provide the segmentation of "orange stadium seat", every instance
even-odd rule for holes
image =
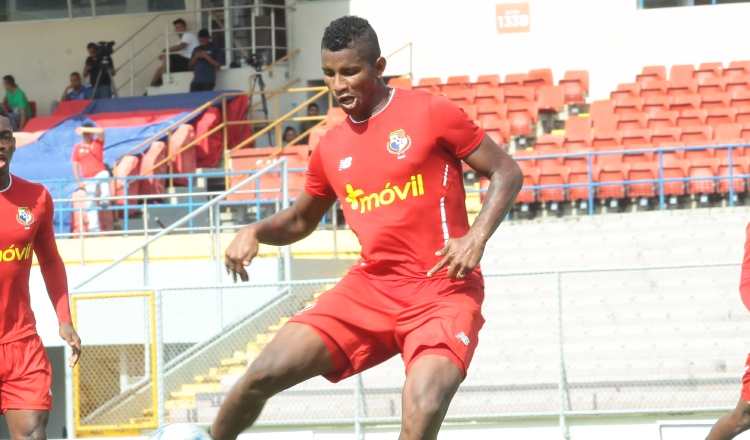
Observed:
[[[641,85],[640,96],[646,98],[644,97],[657,96],[663,96],[667,95],[667,90],[669,86],[669,82],[664,80],[655,80],[644,83],[640,83]]]
[[[583,135],[590,134],[592,126],[592,121],[591,117],[571,116],[565,121],[565,136],[567,137],[574,136],[572,137]]]
[[[580,165],[587,166],[589,161],[588,156],[576,156],[572,157],[563,157],[563,166],[578,166]],[[566,149],[567,153],[571,154],[588,153],[592,153],[595,151],[591,148],[579,147],[581,148],[572,148]],[[594,162],[593,157],[592,159],[592,165]]]
[[[669,110],[669,107],[674,100],[673,96],[652,96],[644,98],[645,100],[642,111],[650,114],[655,111],[664,111]]]
[[[701,109],[701,96],[696,94],[697,95],[678,95],[674,97],[674,100],[670,106],[670,110],[683,112],[682,111],[690,109]]]
[[[397,88],[407,90],[411,90],[413,86],[412,85],[412,79],[403,77],[397,77],[391,78],[388,82],[388,86],[392,88]]]
[[[516,73],[514,74],[507,74],[503,82],[498,83],[498,87],[504,88],[511,87],[522,87],[524,82],[528,75],[525,73]]]
[[[685,144],[682,142],[666,142],[658,146],[662,149],[676,148],[680,148],[673,151],[662,151],[662,161],[675,160],[684,160],[684,150]],[[654,160],[658,162],[658,152],[655,156]]]
[[[685,109],[677,119],[677,126],[682,127],[697,125],[705,125],[708,111],[704,109]]]
[[[670,72],[669,81],[675,81],[690,80],[693,78],[694,66],[692,65],[674,65],[670,68]]]
[[[627,176],[627,180],[635,182],[640,181],[652,181],[643,183],[631,183],[628,187],[628,197],[642,197],[651,198],[657,196],[657,185],[655,181],[659,178],[658,164],[650,161],[631,162]]]
[[[713,130],[711,126],[687,126],[685,127],[681,127],[682,131],[680,141],[686,143],[686,145],[705,145],[712,140],[712,132]]]
[[[476,91],[466,88],[462,89],[455,89],[443,90],[444,95],[449,99],[459,105],[474,104],[476,96]]]
[[[738,109],[734,108],[712,108],[708,110],[708,114],[705,123],[712,126],[716,127],[720,124],[730,124],[735,122],[738,113]]]
[[[681,128],[677,127],[661,127],[653,129],[653,135],[651,141],[651,143],[658,147],[660,145],[665,142],[679,142],[682,132]]]
[[[622,131],[622,136],[621,145],[627,146],[633,144],[646,144],[650,143],[653,135],[653,130],[649,129],[633,129],[629,130]]]
[[[533,69],[529,71],[527,77],[523,82],[523,86],[531,87],[537,90],[543,86],[549,86],[554,85],[552,69],[548,68],[544,68],[542,69]]]
[[[750,106],[750,91],[746,91],[742,90],[743,91],[737,91],[731,92],[732,94],[729,107],[743,107]]]
[[[197,164],[196,157],[196,148],[191,148],[186,150],[181,153],[177,154],[183,147],[192,142],[195,138],[195,130],[193,126],[188,124],[182,124],[172,134],[168,145],[169,153],[174,156],[172,160],[173,166],[172,171],[178,174],[188,174],[195,173]],[[173,181],[176,186],[188,186],[188,178],[175,178]]]
[[[537,120],[538,111],[535,102],[518,102],[516,103],[508,103],[508,119],[510,123],[511,133],[513,135],[527,136],[533,134],[533,126]]]
[[[442,89],[442,80],[437,77],[431,77],[427,78],[420,78],[417,84],[417,86],[413,86],[413,89],[425,91],[431,93],[440,93]]]
[[[558,149],[561,154],[563,150],[564,137],[562,136],[547,134],[543,134],[537,138],[534,144],[535,149],[542,146],[550,146]]]
[[[500,120],[507,119],[507,106],[503,104],[483,104],[476,106],[477,115],[477,119],[481,122],[492,119]]]
[[[576,135],[570,135],[566,134],[566,138],[563,147],[567,150],[575,149],[586,148],[590,147],[593,141],[593,134],[589,133],[584,134]]]
[[[644,150],[653,150],[653,145],[649,143],[645,143],[643,144],[630,144],[625,147],[625,151],[623,154],[622,160],[624,163],[643,162],[653,162],[655,154],[653,151],[641,151]]]
[[[536,200],[535,190],[529,189],[524,189],[533,186],[537,186],[541,172],[538,167],[526,167],[522,169],[524,179],[523,182],[523,186],[516,199],[516,203],[534,203]]]
[[[641,92],[641,88],[640,84],[636,83],[626,83],[624,84],[619,84],[616,90],[610,93],[610,99],[616,100],[620,98],[627,97],[639,97]]]
[[[595,131],[591,145],[594,149],[598,151],[601,147],[612,146],[617,146],[621,145],[622,136],[622,132],[618,131],[603,131],[597,132]]]
[[[750,123],[743,123],[740,135],[741,138],[750,140]]]
[[[738,123],[722,123],[715,126],[714,131],[714,140],[734,139],[741,138],[742,124]]]
[[[615,114],[634,113],[638,113],[642,112],[645,99],[638,97],[622,97],[615,100],[614,112]]]
[[[478,116],[477,110],[477,106],[472,104],[458,103],[457,105],[462,109],[469,119],[473,120],[477,120]]]
[[[728,107],[731,99],[731,93],[721,92],[719,93],[707,93],[702,95],[700,107],[702,108],[708,109],[713,108],[719,108]]]
[[[667,90],[667,95],[674,96],[688,94],[697,94],[697,81],[693,79],[686,79],[684,80],[670,80],[670,84]]]
[[[489,88],[496,88],[498,84],[501,80],[499,74],[487,74],[483,75],[479,75],[476,82],[472,83],[471,88],[478,91],[483,90]]]
[[[664,160],[662,168],[663,168],[662,174],[664,179],[685,179],[688,173],[690,162],[686,160]],[[685,180],[679,181],[677,181],[664,183],[664,195],[673,195],[678,196],[685,195]]]
[[[614,114],[614,100],[599,100],[591,103],[589,107],[589,113],[594,120],[597,116],[603,114]]]
[[[547,145],[543,145],[535,146],[534,150],[537,154],[536,162],[536,166],[542,169],[547,167],[562,166],[562,158],[558,156],[565,151],[555,145],[545,144]],[[554,157],[543,158],[539,158],[539,156],[552,156]]]
[[[167,161],[155,168],[153,167],[167,157],[167,147],[165,143],[161,141],[157,141],[152,143],[150,147],[143,154],[140,163],[139,174],[145,176],[151,176],[164,174],[168,174],[168,166]],[[147,179],[139,180],[139,194],[163,194],[165,191],[165,179],[151,177]]]
[[[582,185],[569,188],[568,194],[568,198],[570,201],[589,200],[589,184],[593,181],[593,177],[597,174],[598,170],[596,166],[592,165],[591,176],[587,165],[576,165],[569,167],[569,174],[568,181],[570,185]]]
[[[698,159],[692,159],[688,172],[688,176],[692,179],[709,179],[714,178],[717,174],[720,160],[715,158],[702,158]],[[715,180],[697,180],[699,181],[690,180],[688,187],[688,192],[691,194],[713,194],[716,190],[716,185]]]
[[[676,126],[676,122],[680,112],[674,111],[654,110],[648,117],[648,122],[646,128],[671,127]]]
[[[648,128],[648,115],[644,113],[627,113],[629,114],[618,115],[619,117],[617,121],[616,130],[638,129]]]
[[[546,85],[537,89],[537,105],[540,112],[556,113],[565,107],[564,89],[560,86]]]
[[[623,162],[623,152],[624,147],[617,145],[619,146],[602,146],[594,149],[598,153],[608,153],[606,154],[598,154],[594,156],[593,161],[596,165],[601,166],[612,163],[618,164]]]
[[[728,66],[723,70],[723,76],[728,77],[739,75],[745,75],[750,74],[750,61],[744,60],[746,61],[734,61],[730,62]]]
[[[747,179],[742,177],[734,177],[738,175],[747,175],[750,171],[750,157],[739,157],[735,158],[733,154],[732,167],[731,165],[732,175],[731,181],[734,187],[733,190],[736,193],[743,193],[747,191]],[[730,189],[730,181],[729,177],[730,173],[729,159],[727,157],[720,159],[717,175],[726,178],[718,181],[717,192],[721,194],[728,194]]]
[[[719,62],[706,62],[699,65],[698,69],[695,70],[693,74],[693,78],[699,81],[704,78],[715,77],[721,77],[723,70],[723,63]]]
[[[602,131],[613,131],[618,129],[618,125],[621,115],[613,114],[604,114],[596,116],[593,121],[593,131],[594,133]]]
[[[750,74],[742,74],[728,77],[726,91],[731,93],[736,91],[743,90],[750,90]]]
[[[532,150],[517,150],[513,153],[513,157],[521,168],[536,167],[536,162],[534,157],[537,156],[537,152]]]
[[[508,120],[488,120],[482,122],[482,127],[488,136],[499,145],[502,146],[510,140],[510,124]]]
[[[549,167],[541,168],[538,183],[541,186],[564,185],[568,183],[568,180],[570,171],[568,167],[562,166],[557,166],[555,167]],[[565,193],[565,188],[562,187],[558,188],[554,188],[540,189],[539,192],[538,200],[544,202],[552,202],[550,201],[562,202],[566,200]]]
[[[504,87],[505,97],[505,103],[508,104],[516,103],[535,102],[535,93],[534,88],[530,87]]]
[[[497,88],[486,88],[477,90],[475,97],[474,103],[477,105],[492,104],[503,104],[505,99],[504,90]]]
[[[566,71],[563,79],[559,81],[559,85],[563,87],[564,91],[565,99],[566,104],[585,104],[585,99],[588,94],[589,88],[589,73],[585,70],[581,70],[579,71]]]
[[[713,158],[715,149],[711,148],[700,148],[698,149],[684,150],[684,159],[689,160],[708,158]],[[700,141],[695,141],[693,142],[686,142],[686,146],[695,146],[699,147],[711,145],[715,145],[715,141],[706,141],[705,143]]]
[[[653,81],[663,81],[667,79],[667,74],[665,66],[644,66],[641,73],[636,76],[636,82],[644,84]]]
[[[471,88],[471,84],[470,79],[468,75],[463,75],[459,76],[449,76],[445,83],[443,83],[440,90],[444,93],[451,91],[462,91],[467,90]]]
[[[716,141],[717,145],[722,145],[726,146],[731,145],[739,145],[731,148],[733,160],[744,156],[747,151],[745,145],[747,145],[747,141],[741,138],[737,138],[733,139],[725,139],[718,141]],[[716,148],[714,151],[714,157],[721,159],[729,158],[729,148]]]
[[[698,79],[698,85],[697,92],[702,95],[708,93],[723,93],[726,89],[727,81],[727,77],[720,77],[709,76]]]
[[[623,182],[627,180],[626,177],[628,174],[630,168],[629,164],[623,163],[608,163],[600,167],[597,180],[601,183],[613,182],[610,184],[598,186],[598,194],[599,198],[609,199],[612,198],[619,199],[625,197],[625,186]]]
[[[750,123],[750,106],[744,106],[746,107],[741,107],[737,108],[737,112],[735,120],[735,122],[744,124],[746,123]]]

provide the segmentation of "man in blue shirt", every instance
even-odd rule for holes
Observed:
[[[190,86],[190,92],[203,91],[210,91],[214,89],[216,81],[216,72],[223,64],[223,54],[221,48],[211,41],[210,35],[207,29],[201,29],[198,34],[198,37],[200,45],[194,49],[191,59],[189,62],[189,68],[194,71],[194,78]]]
[[[83,85],[81,77],[78,72],[73,72],[70,76],[70,83],[65,89],[61,98],[61,102],[69,100],[80,100],[91,99],[91,89],[88,87]]]

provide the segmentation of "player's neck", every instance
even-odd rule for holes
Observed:
[[[10,175],[9,171],[4,173],[0,173],[0,192],[2,192],[6,190],[10,187],[12,181]]]
[[[381,82],[378,87],[379,90],[376,93],[375,99],[373,101],[374,105],[360,117],[353,117],[354,121],[360,122],[364,121],[374,116],[383,110],[387,105],[390,99],[393,90],[385,85],[386,84]]]

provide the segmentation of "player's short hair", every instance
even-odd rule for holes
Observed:
[[[314,103],[310,103],[307,108],[308,110],[314,108],[318,108],[319,110],[319,107],[317,103],[313,102]]]
[[[181,24],[186,27],[187,27],[187,25],[185,21],[181,18],[178,18],[172,22],[175,27],[177,24]]]
[[[88,48],[86,49],[96,49],[97,47],[97,45],[95,43],[91,42],[89,43],[88,43],[86,47]]]
[[[69,75],[71,76],[75,76],[80,78],[80,76],[81,76],[79,72],[73,72]]]
[[[87,128],[92,128],[95,126],[92,123],[88,122],[87,122],[83,124],[82,123],[82,127]]]
[[[374,65],[377,60],[381,55],[377,34],[367,20],[363,18],[355,16],[344,16],[331,22],[325,30],[321,45],[321,49],[331,52],[337,52],[351,48],[356,48],[364,57],[369,62]]]
[[[208,30],[204,28],[199,30],[198,35],[199,38],[210,38],[210,34]]]
[[[16,87],[17,85],[15,80],[13,76],[11,75],[6,75],[1,79],[6,82],[12,87]]]

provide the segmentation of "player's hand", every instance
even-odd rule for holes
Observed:
[[[252,228],[246,226],[240,230],[226,251],[225,256],[225,263],[227,274],[231,274],[236,284],[238,274],[242,281],[246,282],[249,278],[247,273],[245,267],[249,266],[252,259],[258,254],[259,243]]]
[[[81,342],[80,338],[74,328],[72,323],[61,323],[59,333],[61,338],[67,342],[72,348],[73,353],[69,361],[69,367],[73,368],[77,363],[80,357],[81,353]]]
[[[450,239],[444,247],[435,253],[436,256],[443,256],[442,260],[435,265],[427,274],[427,276],[432,276],[448,264],[448,269],[447,276],[451,278],[455,277],[462,278],[471,273],[478,265],[482,257],[485,247],[485,242],[470,232],[466,236],[458,238]]]
[[[78,183],[78,188],[82,190],[85,190],[85,186],[84,182],[80,181]]]

